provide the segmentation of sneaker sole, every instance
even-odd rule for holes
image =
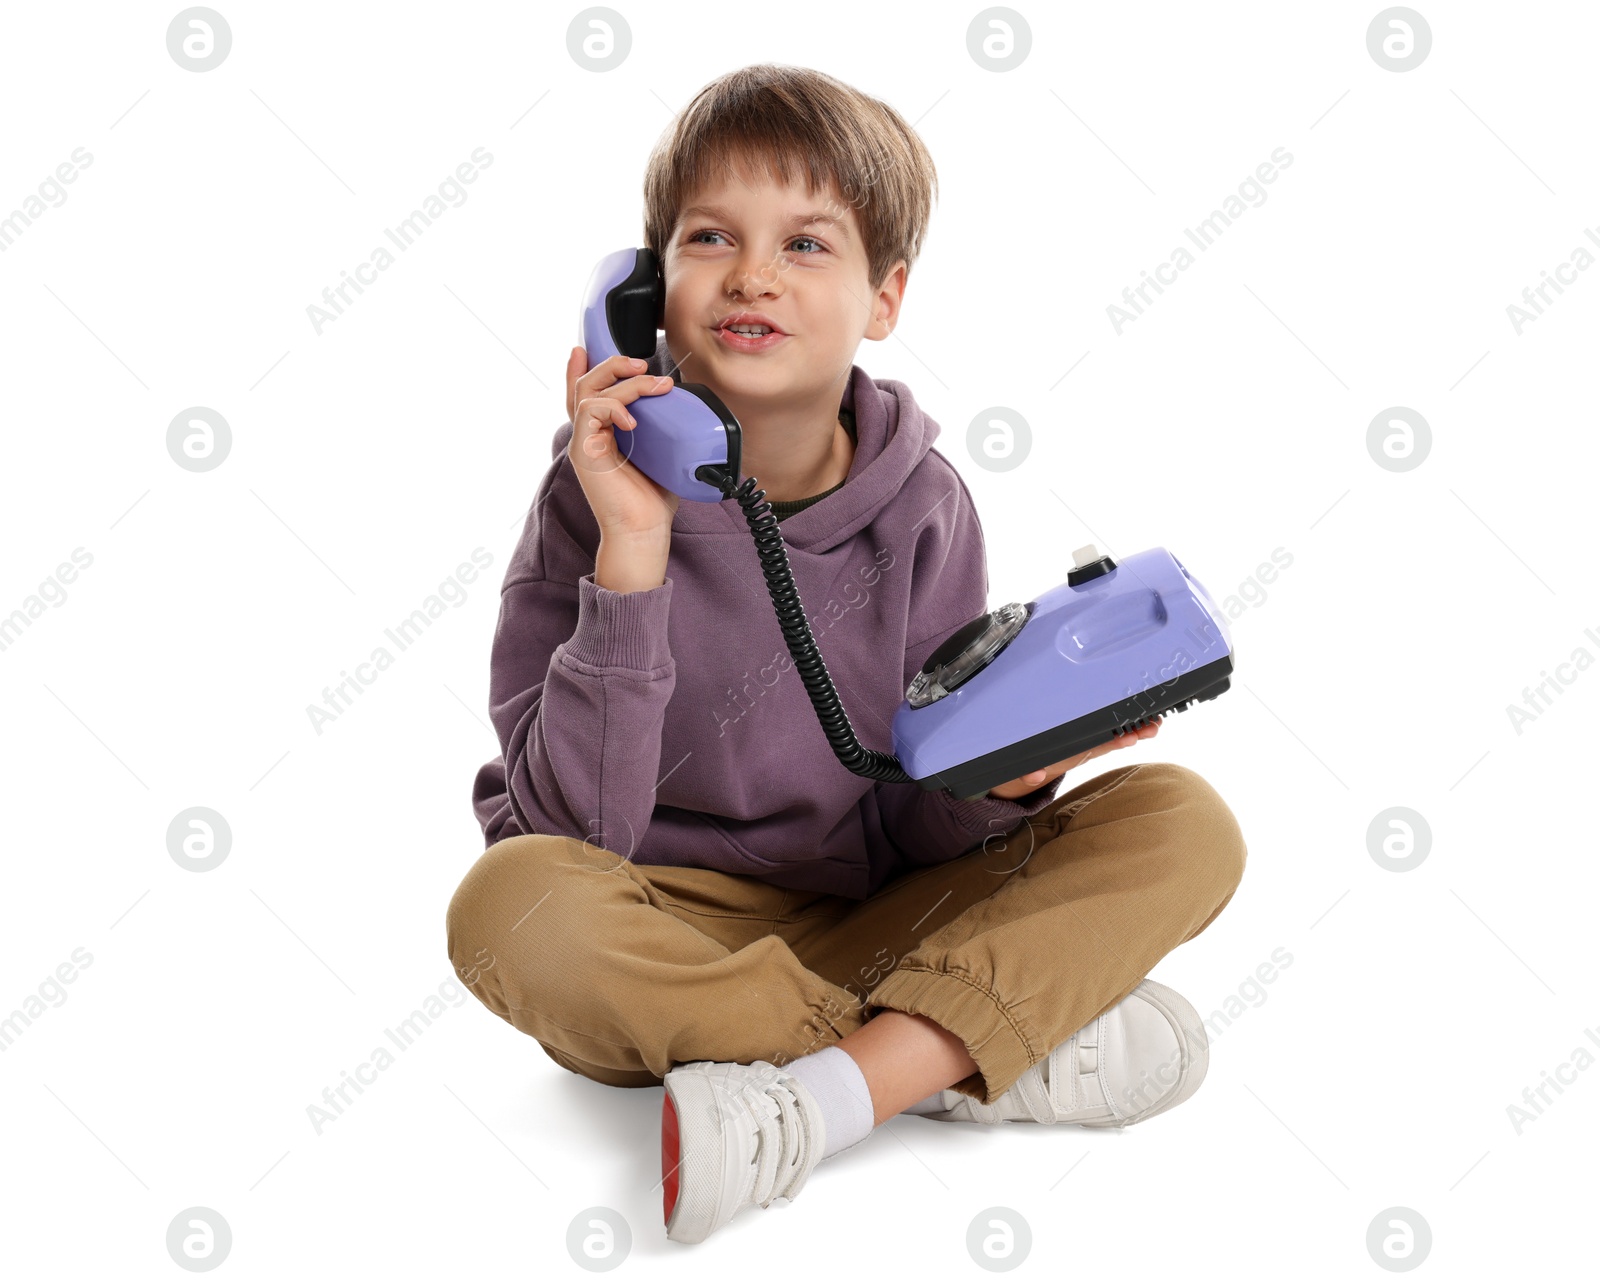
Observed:
[[[670,1094],[664,1091],[662,1117],[662,1154],[663,1220],[670,1231],[672,1218],[679,1196],[680,1139],[677,1112]]]
[[[1171,1026],[1181,1046],[1180,1085],[1167,1099],[1133,1119],[1111,1119],[1077,1122],[1084,1127],[1124,1127],[1147,1120],[1181,1103],[1194,1094],[1206,1076],[1209,1060],[1209,1044],[1204,1025],[1196,1009],[1177,991],[1146,978],[1135,991],[1145,1002],[1161,1012]]]

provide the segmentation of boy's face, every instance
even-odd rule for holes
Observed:
[[[808,193],[803,180],[779,187],[770,174],[742,169],[737,175],[725,169],[725,181],[691,195],[678,219],[663,258],[666,344],[685,381],[707,384],[737,415],[770,406],[792,409],[808,400],[831,400],[831,413],[862,338],[882,340],[893,330],[903,295],[906,272],[903,260],[894,264],[880,289],[873,290],[867,278],[867,257],[854,209],[836,192]],[[761,313],[783,335],[742,347],[722,333],[722,323],[743,312]]]

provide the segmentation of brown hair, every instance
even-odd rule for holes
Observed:
[[[936,166],[921,139],[893,108],[819,71],[765,62],[732,71],[707,84],[660,137],[650,157],[644,180],[644,241],[662,260],[682,209],[694,195],[717,180],[737,162],[759,173],[764,167],[781,185],[792,181],[797,167],[813,194],[832,185],[853,209],[866,249],[869,283],[880,288],[896,261],[904,258],[908,274],[921,249],[937,187]]]

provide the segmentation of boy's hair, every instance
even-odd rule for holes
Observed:
[[[785,185],[798,173],[813,194],[833,186],[854,211],[866,250],[869,283],[879,289],[897,260],[905,259],[908,274],[921,249],[937,187],[936,166],[921,139],[893,108],[820,71],[763,62],[733,71],[707,84],[659,139],[647,165],[644,184],[644,242],[663,260],[683,207],[701,190],[721,180],[740,163],[755,173],[764,169]]]

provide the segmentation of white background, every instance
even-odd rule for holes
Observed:
[[[1366,1230],[1391,1205],[1420,1212],[1434,1237],[1422,1273],[1469,1276],[1588,1269],[1600,1068],[1582,1071],[1518,1134],[1507,1111],[1600,1029],[1594,946],[1592,665],[1519,734],[1506,710],[1579,648],[1600,657],[1592,501],[1599,270],[1587,270],[1518,335],[1505,310],[1600,228],[1592,5],[1423,5],[1433,49],[1414,71],[1385,70],[1365,46],[1379,3],[1025,7],[1032,51],[1014,71],[985,70],[966,47],[977,4],[803,6],[623,6],[632,51],[615,71],[587,71],[567,51],[575,7],[222,4],[234,46],[215,71],[183,70],[164,43],[178,5],[13,6],[0,48],[0,218],[83,146],[93,162],[0,256],[1,616],[83,547],[94,561],[0,656],[7,830],[0,1016],[21,1007],[79,947],[93,960],[0,1055],[5,1270],[19,1274],[174,1275],[165,1231],[188,1206],[214,1208],[234,1232],[224,1274],[567,1274],[567,1226],[590,1205],[612,1206],[632,1224],[631,1270],[895,1262],[931,1275],[972,1273],[967,1224],[996,1204],[1028,1219],[1034,1273],[1378,1275]],[[1233,805],[1250,846],[1246,878],[1223,916],[1152,972],[1211,1017],[1244,987],[1251,1000],[1216,1036],[1203,1090],[1157,1122],[1132,1128],[942,1125],[907,1116],[817,1173],[796,1202],[746,1214],[698,1248],[666,1242],[659,1215],[659,1090],[612,1090],[566,1072],[468,995],[318,1136],[306,1110],[450,979],[443,911],[483,844],[468,798],[475,770],[499,749],[485,712],[499,580],[565,414],[563,374],[584,282],[599,256],[642,241],[640,178],[654,139],[709,78],[766,59],[820,68],[888,102],[917,127],[937,162],[942,194],[894,336],[857,353],[871,375],[904,380],[934,419],[985,520],[994,605],[1062,582],[1073,547],[1173,549],[1219,601],[1240,594],[1235,687],[1133,750],[1200,770]],[[493,166],[320,337],[305,312],[480,146]],[[305,710],[481,546],[493,564],[337,721],[316,733]],[[1105,312],[1280,146],[1293,165],[1120,337]],[[1026,465],[991,474],[966,450],[967,424],[991,404],[1020,411],[1034,432]],[[167,425],[188,406],[216,409],[233,431],[225,465],[193,474],[167,456]],[[225,863],[196,875],[167,854],[167,825],[191,805],[222,813],[233,835]],[[1432,452],[1409,472],[1381,468],[1366,448],[1373,417],[1399,404],[1428,420]],[[1368,824],[1392,805],[1424,815],[1432,852],[1414,871],[1387,870],[1368,852]],[[1279,547],[1293,562],[1260,590],[1244,587]],[[1293,956],[1269,987],[1248,984],[1277,947]]]

